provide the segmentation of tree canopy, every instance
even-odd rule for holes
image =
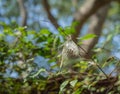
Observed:
[[[41,94],[119,94],[120,90],[120,79],[119,75],[120,59],[120,46],[119,42],[120,38],[120,0],[1,0],[0,5],[0,83],[0,93],[3,94]],[[65,63],[66,67],[60,68],[61,62]],[[78,52],[79,56],[76,61],[76,55]],[[68,39],[68,36],[71,36],[71,39]],[[74,62],[74,64],[70,63]]]

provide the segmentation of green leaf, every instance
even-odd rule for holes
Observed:
[[[78,89],[71,94],[82,94],[82,92],[83,88],[79,88],[81,89]]]
[[[59,94],[63,94],[61,93],[63,92],[65,87],[69,82],[69,80],[64,81],[62,84],[61,83]]]
[[[40,34],[47,35],[51,34],[49,33],[51,32],[47,29],[42,29],[40,32]]]
[[[78,21],[76,21],[72,23],[72,27],[74,27],[78,25],[79,24],[81,23]]]
[[[74,34],[75,33],[75,29],[74,26],[66,26],[64,29],[61,27],[58,28],[58,32],[59,31],[61,35],[66,36],[67,35]]]
[[[76,33],[75,32],[75,28],[72,26],[69,26],[65,27],[65,33],[68,35]]]
[[[60,34],[61,35],[65,36],[66,34],[66,33],[62,27],[59,27],[58,30]]]
[[[110,41],[113,37],[113,34],[109,34],[107,38],[106,37],[106,42]]]
[[[70,83],[71,86],[74,87],[78,81],[79,80],[72,80]]]
[[[63,32],[61,31],[65,30],[61,27],[59,27],[58,30],[59,32]]]
[[[80,40],[87,40],[93,38],[97,37],[96,36],[95,34],[88,34],[80,38]]]
[[[59,43],[59,38],[60,37],[56,36],[53,41],[53,47],[54,51],[57,47],[56,48],[58,41]]]

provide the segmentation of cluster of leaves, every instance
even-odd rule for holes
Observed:
[[[24,81],[21,79],[6,78],[0,83],[0,89],[1,87],[0,93],[3,94],[36,94],[43,90],[45,90],[46,80],[44,79],[30,79],[26,81]]]
[[[62,83],[59,88],[60,88],[59,94],[64,94],[62,93],[69,94],[91,94],[89,93],[98,94],[119,94],[120,90],[120,78],[119,73],[115,72],[118,71],[118,67],[120,66],[120,62],[119,60],[112,57],[110,58],[103,63],[102,62],[101,66],[91,65],[92,63],[91,61],[91,64],[87,64],[90,63],[90,62],[81,61],[79,65],[81,67],[79,67],[80,69],[78,73],[62,74],[65,75],[61,77],[65,77],[63,81],[62,82]],[[110,66],[114,66],[114,69],[108,72],[111,72],[109,73],[105,73],[105,75],[103,69],[110,67]],[[59,81],[58,82],[59,84]]]
[[[48,94],[49,92],[63,94],[63,93],[68,94],[86,94],[93,93],[98,94],[108,92],[111,94],[120,92],[120,86],[119,88],[120,83],[119,81],[120,77],[117,75],[113,77],[111,76],[115,71],[115,70],[106,78],[107,77],[103,73],[97,66],[93,64],[94,62],[95,61],[87,60],[81,60],[79,63],[75,64],[76,69],[78,69],[76,73],[66,73],[64,72],[59,74],[55,73],[52,73],[49,69],[49,72],[42,68],[34,61],[36,56],[41,56],[48,60],[47,64],[52,64],[52,63],[57,61],[56,58],[57,54],[57,49],[62,43],[61,41],[65,38],[63,37],[61,40],[61,36],[65,36],[69,34],[71,34],[75,32],[73,26],[74,28],[74,25],[70,27],[62,28],[61,27],[58,29],[60,33],[59,34],[55,34],[51,33],[48,29],[43,29],[38,32],[37,32],[33,30],[27,30],[27,27],[20,27],[13,23],[11,25],[7,25],[3,23],[0,23],[1,27],[0,28],[2,32],[0,34],[0,79],[1,83],[0,84],[0,89],[1,87],[0,93],[17,94],[31,94],[35,93]],[[113,58],[112,61],[110,57],[110,59],[101,64],[102,65],[101,69],[106,67],[107,66],[111,65],[115,66],[119,66],[119,61]],[[85,40],[96,37],[95,35],[89,34],[85,36],[84,36],[79,39],[80,40],[79,44],[81,44],[83,40]],[[19,75],[13,77],[15,77],[16,78],[11,77],[11,75],[16,73]],[[49,76],[45,77],[44,76],[46,72]],[[97,62],[97,58],[95,58],[96,63]],[[51,67],[51,69],[53,68],[54,69],[56,67]],[[42,63],[44,63],[43,60]],[[109,85],[109,87],[106,86]]]
[[[39,71],[37,70],[40,68],[39,65],[34,62],[34,58],[38,56],[45,57],[43,58],[48,59],[48,63],[55,62],[55,58],[56,52],[57,54],[56,47],[57,47],[61,44],[59,36],[52,33],[47,29],[43,29],[39,32],[37,32],[33,30],[27,30],[27,27],[19,27],[14,23],[10,24],[12,25],[7,25],[3,23],[0,23],[1,27],[0,40],[0,78],[2,79],[7,76],[7,77],[11,76],[11,74],[17,73],[17,78],[22,77],[23,72],[28,75],[31,72]]]

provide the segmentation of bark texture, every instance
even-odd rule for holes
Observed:
[[[26,9],[24,5],[24,0],[17,0],[19,7],[20,11],[20,15],[22,19],[21,22],[21,26],[26,26],[27,24],[27,13]]]
[[[102,28],[104,23],[107,16],[107,15],[109,8],[110,4],[107,5],[99,9],[99,11],[94,14],[91,18],[90,20],[90,24],[88,30],[88,34],[95,34],[97,37],[87,40],[83,41],[82,49],[83,47],[84,49],[87,53],[84,53],[83,56],[87,58],[90,58],[91,57],[93,53],[91,49],[96,45],[100,36],[102,32]]]
[[[75,27],[76,32],[73,36],[73,38],[76,42],[76,38],[79,36],[80,32],[80,29],[81,31],[82,27],[89,17],[98,11],[99,9],[107,4],[108,4],[112,1],[115,1],[113,0],[86,0],[86,1],[83,5],[83,6],[79,8],[77,12],[75,13],[73,22],[76,21],[80,23]]]
[[[46,12],[49,19],[56,29],[58,29],[59,26],[56,19],[55,18],[51,13],[51,11],[50,13],[51,8],[48,2],[48,0],[43,0],[43,6]]]

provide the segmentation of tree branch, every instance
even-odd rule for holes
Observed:
[[[78,21],[76,22],[80,22],[79,23],[75,28],[76,31],[74,35],[73,34],[73,38],[76,42],[76,38],[79,36],[80,32],[81,29],[83,25],[90,16],[96,12],[97,12],[97,10],[101,8],[103,6],[110,3],[111,1],[115,1],[113,0],[87,0],[83,6],[75,13],[73,22]]]
[[[27,13],[26,9],[24,5],[24,1],[22,0],[17,0],[17,1],[19,5],[20,11],[20,15],[22,19],[21,24],[21,26],[26,26],[27,24]]]
[[[105,21],[109,8],[110,4],[107,5],[99,9],[99,11],[92,16],[90,20],[91,20],[90,25],[88,29],[88,33],[93,34],[95,34],[97,37],[87,40],[83,41],[82,47],[86,50],[87,53],[84,53],[84,57],[89,58],[90,58],[91,55],[92,57],[93,52],[91,51],[98,41],[99,38],[102,32],[102,27]]]
[[[48,2],[48,0],[42,0],[43,2],[43,6],[46,11],[47,14],[49,19],[56,29],[58,29],[59,25],[58,25],[57,21],[51,13],[50,10],[51,8]]]

